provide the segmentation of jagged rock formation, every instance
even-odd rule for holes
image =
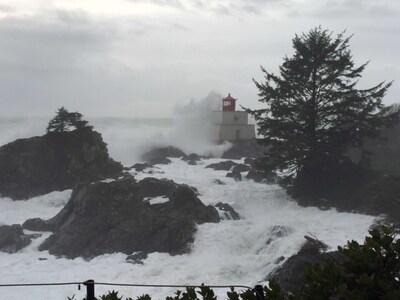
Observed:
[[[30,244],[31,240],[30,236],[24,234],[21,225],[14,224],[10,226],[6,225],[0,226],[0,252],[4,252],[12,254],[16,252]]]
[[[196,224],[201,224],[207,222],[219,222],[219,216],[217,210],[211,206],[205,206],[196,196],[196,190],[186,185],[179,185],[171,181],[146,178],[139,182],[129,178],[108,183],[100,182],[92,184],[81,185],[74,190],[68,203],[56,216],[49,220],[45,221],[39,219],[29,220],[23,224],[24,228],[32,230],[50,230],[54,232],[38,249],[43,250],[49,250],[50,254],[71,258],[80,257],[89,258],[106,253],[121,252],[128,254],[139,251],[147,253],[154,252],[167,252],[171,254],[177,254],[189,251],[193,236],[196,230]]]
[[[226,177],[231,178],[232,178],[237,181],[241,181],[242,179],[241,173],[236,171],[237,172],[233,171],[232,172],[228,172],[226,175]]]
[[[239,165],[238,164],[230,160],[226,161],[222,161],[218,163],[214,163],[206,166],[205,168],[211,168],[215,170],[223,170],[228,171],[233,167],[237,165]]]
[[[159,159],[164,158],[171,157],[176,158],[185,157],[186,155],[183,151],[178,148],[171,146],[167,146],[169,147],[164,147],[152,149],[151,151],[147,152],[142,155],[142,159],[148,162]]]
[[[306,241],[301,248],[298,253],[294,255],[285,261],[282,266],[278,267],[277,269],[267,276],[267,280],[273,278],[274,278],[284,291],[289,292],[289,291],[296,292],[300,291],[305,282],[304,272],[307,266],[324,260],[333,259],[337,261],[343,261],[344,257],[337,251],[325,253],[321,250],[326,249],[326,245],[317,240],[306,236]],[[279,258],[280,262],[283,259]]]
[[[0,147],[0,195],[14,199],[25,199],[58,190],[70,189],[80,183],[91,182],[115,176],[122,171],[122,165],[109,157],[106,145],[102,139],[101,134],[89,128],[83,128],[72,132],[49,133],[43,136],[24,139],[20,139]]]
[[[223,219],[234,220],[238,220],[240,219],[240,215],[234,210],[232,206],[227,203],[218,202],[215,206],[216,207],[217,207],[221,214],[221,216]]]
[[[223,153],[222,158],[229,159],[240,159],[243,157],[259,158],[264,156],[266,151],[268,150],[268,146],[264,146],[260,140],[249,140],[251,141],[247,141],[235,142],[232,146],[232,147]]]
[[[163,164],[164,165],[170,164],[172,161],[169,159],[165,157],[158,157],[160,158],[155,158],[148,160],[148,163],[151,165]]]
[[[150,168],[154,166],[153,165],[146,163],[138,163],[134,164],[131,168],[135,169],[137,172],[141,172],[145,170],[146,168]]]
[[[201,161],[201,157],[197,154],[196,153],[192,153],[186,156],[182,157],[182,160],[187,161]]]

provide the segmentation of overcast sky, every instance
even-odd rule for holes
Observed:
[[[291,40],[295,34],[305,32],[318,25],[337,33],[346,30],[349,35],[355,34],[349,43],[356,63],[370,62],[360,82],[360,87],[367,87],[384,80],[394,80],[394,84],[384,100],[386,104],[400,102],[400,0],[163,0],[0,0],[0,116],[52,116],[61,105],[72,111],[77,110],[87,116],[152,117],[170,117],[176,105],[203,98],[212,90],[226,96],[229,92],[244,106],[254,107],[258,106],[257,91],[251,79],[262,80],[260,65],[271,71],[276,71],[284,56],[292,54]]]

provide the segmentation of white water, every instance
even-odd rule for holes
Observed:
[[[245,180],[240,183],[225,177],[226,172],[204,168],[208,164],[219,161],[219,159],[204,160],[196,166],[191,166],[178,159],[173,159],[173,164],[154,168],[152,174],[134,174],[138,180],[148,176],[171,179],[179,183],[186,183],[196,187],[200,194],[199,198],[206,204],[214,204],[224,202],[231,204],[241,217],[238,221],[225,220],[218,224],[204,224],[199,226],[190,254],[173,256],[163,253],[153,253],[145,260],[143,265],[135,265],[125,262],[126,255],[117,253],[98,257],[90,261],[79,259],[69,260],[52,256],[45,252],[40,252],[36,249],[50,233],[44,233],[42,237],[34,240],[32,244],[15,254],[0,253],[0,283],[26,283],[83,281],[89,279],[101,282],[176,284],[236,284],[253,286],[263,280],[267,274],[277,266],[274,262],[281,256],[289,257],[295,253],[304,241],[304,235],[315,235],[326,243],[333,249],[351,239],[362,240],[374,219],[369,216],[346,213],[339,213],[334,210],[322,211],[312,207],[306,208],[300,207],[287,196],[282,189],[275,185],[261,184]],[[29,218],[37,217],[48,218],[56,214],[68,200],[71,191],[52,193],[25,201],[15,201],[5,198],[0,198],[0,224],[20,224]],[[133,134],[140,132],[144,136],[157,136],[156,126],[143,126],[138,129],[116,123],[107,127],[106,134],[97,128],[109,144],[113,156],[126,157],[125,163],[130,164],[125,147],[130,146],[133,153],[139,153],[140,139]],[[2,299],[66,299],[74,294],[80,299],[85,295],[84,287],[79,292],[76,285],[64,287],[0,288]],[[96,294],[99,295],[113,289],[120,290],[124,295],[134,298],[144,293],[150,293],[154,299],[162,299],[176,290],[109,287],[96,286]],[[281,226],[285,235],[281,237],[274,236],[277,226]],[[215,178],[224,181],[225,185],[214,184]],[[112,130],[116,130],[112,144],[107,138],[113,136]],[[167,131],[167,127],[162,126],[161,135]],[[129,134],[131,139],[123,140],[123,136]]]

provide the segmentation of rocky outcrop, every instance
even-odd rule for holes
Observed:
[[[267,280],[274,278],[284,291],[299,292],[304,284],[305,280],[304,273],[308,265],[330,259],[334,259],[339,262],[344,260],[344,258],[338,251],[325,253],[321,250],[326,249],[326,245],[317,240],[307,236],[306,241],[301,248],[298,253],[288,259],[277,269],[267,276]]]
[[[70,189],[80,183],[91,182],[118,175],[122,170],[122,165],[112,160],[109,156],[107,148],[100,134],[88,128],[84,128],[70,132],[50,133],[43,136],[24,139],[20,139],[0,147],[0,195],[14,199],[25,199],[58,190]]]
[[[140,251],[130,255],[128,255],[126,259],[126,262],[133,264],[136,264],[143,265],[143,260],[147,259],[148,256],[147,253]]]
[[[154,166],[148,163],[137,163],[135,164],[131,167],[131,168],[138,172],[141,172],[148,168],[152,168]]]
[[[201,158],[198,154],[194,153],[192,153],[186,156],[182,157],[182,160],[187,161],[200,161],[201,159]]]
[[[39,250],[49,250],[50,254],[71,258],[80,257],[88,258],[107,253],[120,252],[128,254],[140,251],[147,253],[154,252],[167,252],[171,254],[177,254],[187,252],[193,239],[197,224],[208,222],[219,222],[219,216],[217,210],[211,206],[206,206],[196,197],[196,190],[188,186],[176,184],[172,181],[146,178],[137,183],[132,179],[119,180],[108,183],[100,182],[92,184],[80,185],[74,190],[69,201],[59,214],[47,221],[28,221],[24,223],[23,227],[34,230],[47,230],[51,229],[54,233],[40,245]]]
[[[226,161],[222,161],[218,163],[214,163],[206,166],[205,168],[211,168],[215,170],[223,170],[228,171],[233,167],[237,165],[239,165],[238,164],[230,160]]]
[[[262,141],[254,139],[254,140],[247,141],[235,142],[230,149],[229,149],[223,153],[222,158],[229,159],[240,159],[243,157],[247,157],[256,158],[263,157],[268,148],[267,146],[262,145]]]
[[[241,181],[242,179],[241,173],[240,172],[236,172],[232,171],[233,172],[229,172],[225,175],[227,176],[225,177],[232,178],[237,181]]]
[[[21,225],[14,224],[10,226],[6,225],[0,226],[0,252],[5,252],[10,254],[15,253],[21,249],[25,247],[31,243],[31,239],[30,236],[24,234]]]
[[[217,207],[219,211],[222,218],[222,219],[233,220],[238,220],[240,219],[240,215],[234,210],[232,206],[227,203],[218,202],[215,206],[216,207]]]
[[[272,184],[273,183],[277,183],[279,182],[279,178],[276,173],[272,171],[268,172],[266,172],[252,168],[253,169],[250,169],[245,177],[250,180],[260,183],[260,182]]]
[[[167,165],[171,163],[172,161],[169,159],[165,157],[158,157],[160,158],[155,158],[148,160],[148,163],[151,165],[155,165],[160,164]]]
[[[235,166],[234,167],[232,170],[232,172],[236,172],[240,173],[242,172],[246,172],[250,170],[250,167],[244,164],[239,164]]]
[[[185,157],[186,155],[183,151],[178,148],[171,146],[167,146],[169,147],[164,147],[152,149],[151,151],[145,153],[140,157],[144,160],[148,162],[152,160],[169,157],[176,158]]]

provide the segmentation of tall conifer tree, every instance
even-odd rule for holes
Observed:
[[[287,168],[291,171],[298,171],[307,160],[326,157],[340,160],[350,146],[361,146],[364,138],[377,136],[382,128],[395,123],[399,116],[398,111],[382,105],[382,99],[392,83],[382,82],[370,88],[359,90],[356,86],[367,64],[355,66],[349,47],[349,41],[351,37],[345,37],[343,32],[334,37],[332,32],[318,27],[293,38],[294,55],[290,58],[286,56],[283,63],[279,68],[279,75],[275,75],[262,68],[265,78],[265,82],[254,81],[259,91],[259,101],[266,104],[265,108],[254,110],[247,109],[255,117],[259,127],[259,132],[272,146],[266,158],[270,167]]]

